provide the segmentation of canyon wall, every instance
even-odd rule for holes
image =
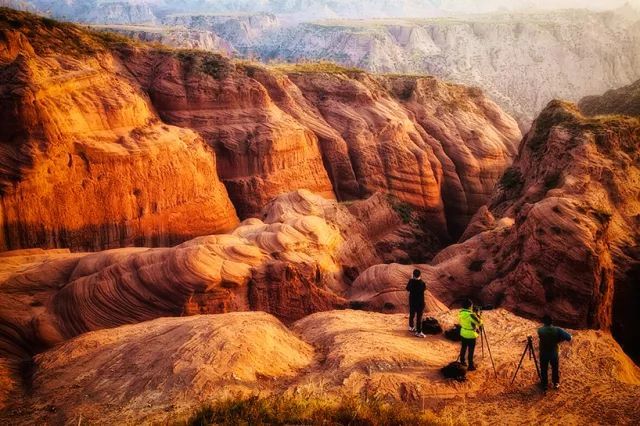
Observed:
[[[274,196],[300,188],[343,201],[365,198],[383,191],[422,214],[424,228],[444,242],[457,237],[475,211],[486,202],[498,177],[511,162],[521,135],[514,120],[476,89],[447,84],[428,77],[377,76],[324,64],[276,68],[232,61],[215,53],[175,50],[135,43],[127,39],[4,10],[2,14],[2,109],[7,131],[0,141],[4,154],[0,175],[2,186],[2,248],[55,247],[89,250],[135,245],[169,245],[192,237],[232,229],[238,219],[256,216]]]
[[[636,116],[583,116],[575,105],[555,100],[542,112],[523,141],[517,158],[501,179],[488,206],[479,210],[459,242],[438,253],[430,265],[421,265],[430,289],[446,304],[458,303],[468,296],[482,304],[505,307],[521,315],[539,318],[546,313],[551,313],[558,323],[569,326],[610,329],[626,351],[637,360],[639,355],[637,328],[629,324],[635,324],[639,297],[637,285],[640,260],[639,244],[640,236],[640,171],[639,166],[640,118]],[[403,291],[395,277],[408,276],[412,265],[377,265],[362,273],[351,287],[351,299],[376,307],[395,300]]]
[[[327,60],[376,72],[429,74],[449,81],[480,86],[503,108],[517,119],[525,132],[539,112],[553,99],[566,99],[576,102],[584,96],[601,93],[611,88],[626,85],[640,78],[640,11],[628,7],[619,10],[596,13],[584,10],[571,10],[516,14],[500,13],[484,15],[467,15],[443,18],[402,20],[398,19],[359,21],[335,20],[303,23],[274,32],[254,49],[263,60],[272,59],[290,61]]]
[[[0,225],[0,250],[30,247],[67,247],[75,249],[100,249],[130,245],[168,245],[199,235],[232,229],[238,222],[235,211],[217,174],[214,154],[198,134],[191,130],[168,125],[160,121],[147,95],[136,85],[119,75],[119,64],[103,46],[73,26],[58,24],[48,27],[37,19],[31,27],[28,22],[13,20],[10,15],[3,15],[1,20],[0,55],[0,111],[3,133],[0,137]]]

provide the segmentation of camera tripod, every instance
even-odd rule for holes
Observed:
[[[537,375],[540,380],[541,378],[541,374],[537,358],[535,352],[533,344],[533,340],[532,336],[528,336],[524,351],[522,355],[516,370],[511,381],[511,386],[514,383],[516,376],[523,362],[525,355],[529,354],[529,359],[533,359],[535,366]]]
[[[495,376],[497,377],[497,373],[494,362],[489,344],[488,338],[484,326],[480,326],[479,330],[480,334],[480,340],[482,353],[482,357],[484,360],[484,349],[485,345],[486,345],[489,355]]]

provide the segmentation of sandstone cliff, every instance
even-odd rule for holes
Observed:
[[[637,118],[618,116],[584,117],[573,104],[554,101],[542,112],[523,141],[516,162],[503,176],[489,206],[478,212],[459,243],[448,247],[437,255],[431,264],[422,266],[435,294],[446,303],[453,303],[464,297],[471,297],[482,303],[505,307],[523,315],[538,317],[549,311],[560,323],[578,327],[610,329],[626,351],[636,359],[638,355],[636,319],[639,297],[637,283],[640,261],[638,242],[640,238],[640,171],[638,165],[640,122]],[[351,290],[356,299],[375,305],[381,304],[372,296],[386,288],[385,298],[390,299],[399,290],[398,283],[384,277],[409,273],[411,266],[381,265],[369,269],[355,281]]]
[[[76,249],[99,249],[131,245],[164,245],[182,241],[193,236],[228,230],[237,223],[235,211],[216,172],[215,156],[196,132],[164,124],[159,119],[147,95],[135,84],[121,75],[121,64],[104,47],[98,38],[69,25],[48,22],[3,10],[0,16],[0,98],[0,111],[3,132],[0,138],[0,225],[0,249],[28,247],[68,247]]]
[[[3,248],[42,247],[69,247],[73,249],[98,249],[132,245],[163,245],[232,228],[237,221],[234,209],[242,219],[258,215],[269,200],[282,193],[302,188],[339,200],[363,199],[381,190],[418,210],[425,228],[443,241],[458,237],[475,211],[486,202],[498,177],[512,161],[520,135],[516,123],[478,90],[447,84],[425,77],[381,77],[324,64],[280,69],[235,62],[216,54],[194,51],[176,51],[142,45],[108,34],[87,32],[69,24],[61,24],[6,10],[2,14],[3,108],[7,131],[2,137],[3,162],[1,166]]]

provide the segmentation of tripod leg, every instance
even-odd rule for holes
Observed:
[[[535,365],[537,374],[540,381],[542,380],[541,375],[541,373],[539,365],[535,352],[534,348],[532,343],[529,344],[530,348],[531,354],[533,358]]]
[[[482,329],[482,334],[484,334],[484,340],[486,343],[487,348],[491,362],[495,377],[497,378],[497,373],[492,355],[488,339],[486,332],[483,327]]]
[[[516,370],[514,373],[511,383],[511,385],[514,383],[516,376],[521,366],[525,356],[527,354],[528,350],[528,345],[527,345],[524,350],[518,365]]]
[[[482,328],[481,327],[481,331],[480,336],[482,357],[484,360],[484,342],[485,344],[484,337],[484,332],[483,334],[484,329]]]

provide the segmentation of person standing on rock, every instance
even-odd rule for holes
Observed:
[[[461,342],[460,361],[463,365],[467,365],[466,360],[466,356],[468,351],[468,371],[473,371],[476,369],[474,363],[474,353],[476,344],[476,340],[479,335],[478,331],[482,324],[482,320],[480,318],[473,310],[473,304],[470,299],[466,299],[463,303],[463,309],[460,311],[459,316]]]
[[[559,357],[558,346],[560,342],[567,341],[571,341],[572,336],[563,329],[552,325],[552,319],[550,315],[543,316],[543,327],[538,328],[539,344],[539,353],[541,368],[541,388],[546,391],[548,384],[548,368],[550,363],[552,368],[552,380],[554,389],[558,389],[560,385],[559,368]]]
[[[414,269],[412,278],[407,283],[406,289],[409,293],[409,308],[410,312],[409,319],[409,330],[416,333],[414,334],[418,337],[423,338],[427,337],[422,332],[422,318],[425,308],[425,299],[426,285],[422,279],[420,279],[421,271],[417,269]],[[414,327],[414,318],[416,322]]]

